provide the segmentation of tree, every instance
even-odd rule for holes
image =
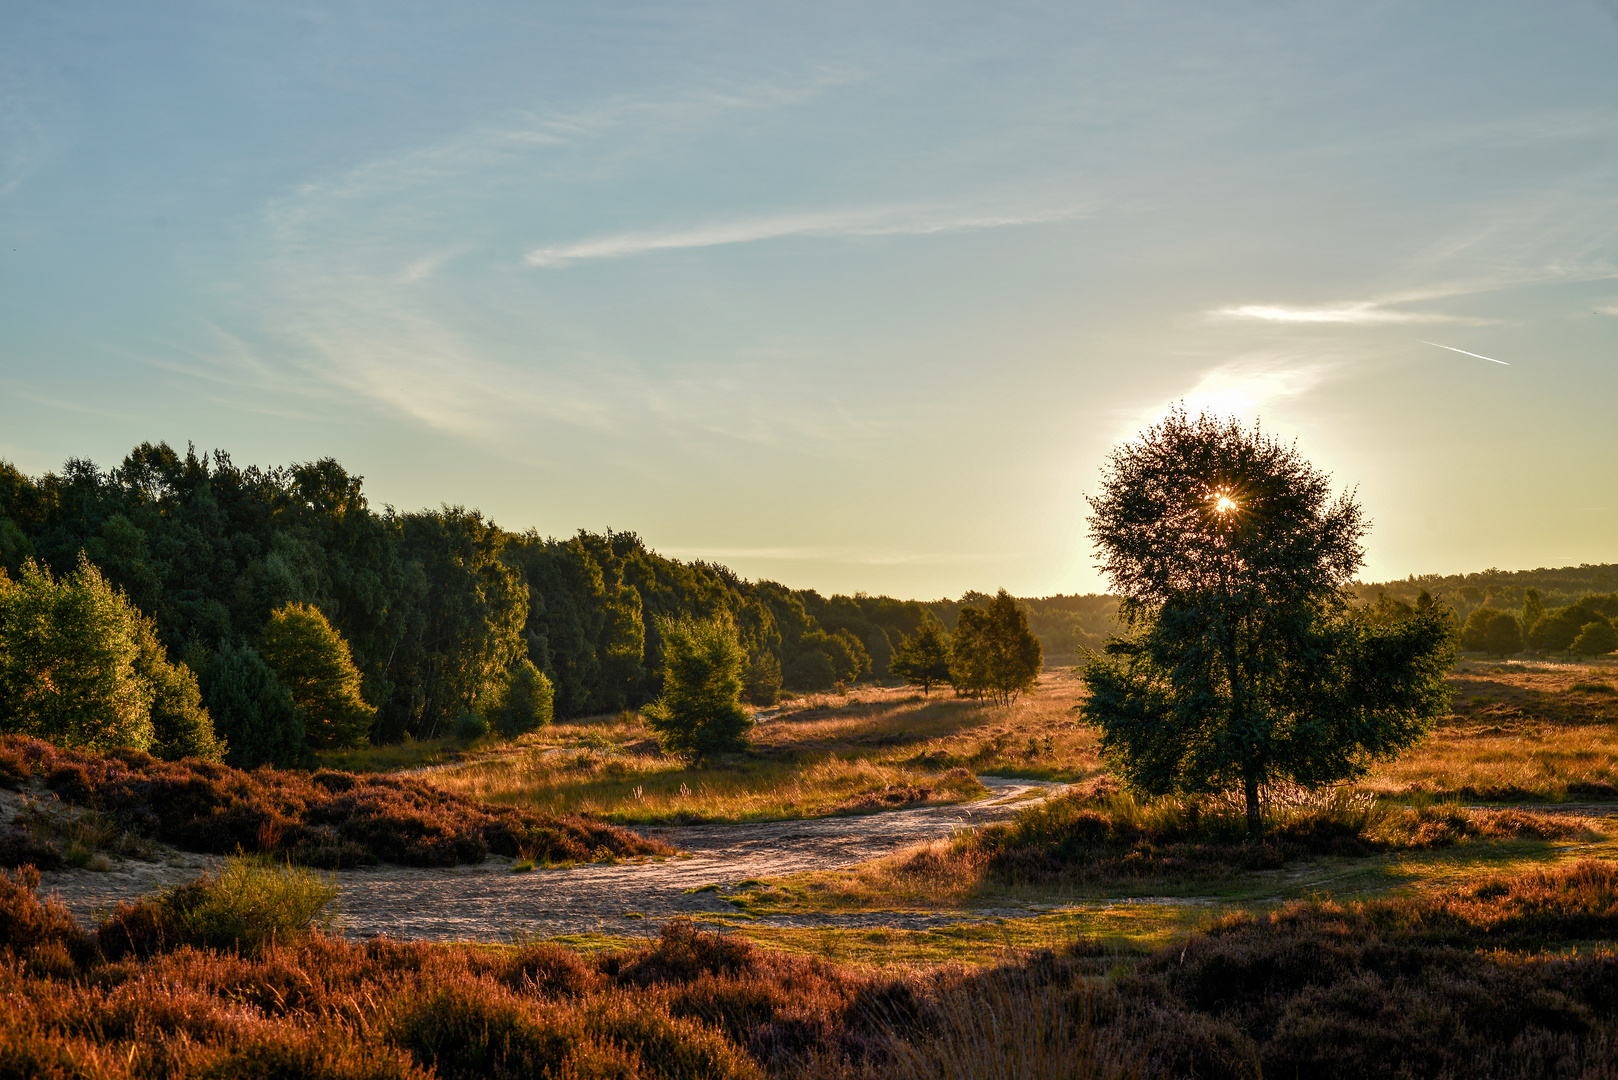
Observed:
[[[712,753],[745,750],[753,721],[739,703],[746,658],[729,617],[721,616],[710,619],[660,618],[656,623],[664,648],[663,697],[643,711],[648,726],[653,730],[663,751],[690,755],[696,764]]]
[[[981,609],[967,605],[960,610],[951,643],[949,665],[950,679],[959,690],[976,694],[987,694],[998,703],[1008,705],[1021,692],[1033,689],[1043,661],[1042,646],[1029,628],[1026,613],[1018,607],[1015,600],[1003,588]]]
[[[304,718],[290,694],[256,650],[248,646],[235,647],[227,642],[214,654],[204,673],[208,709],[228,747],[225,761],[234,767],[251,769],[264,764],[288,768],[303,764],[309,753],[305,737]]]
[[[891,671],[910,685],[921,686],[926,696],[930,692],[930,686],[947,682],[950,677],[950,643],[942,624],[929,614],[913,635],[903,638],[890,664]]]
[[[1515,615],[1509,612],[1502,612],[1489,619],[1485,627],[1483,647],[1487,653],[1493,656],[1503,657],[1520,652],[1523,647],[1523,637],[1520,625]]]
[[[501,734],[511,737],[551,724],[553,717],[554,690],[550,681],[531,661],[524,657],[515,665],[495,701],[491,718]]]
[[[1571,652],[1581,656],[1603,656],[1618,649],[1618,633],[1607,619],[1597,619],[1583,626],[1578,636],[1571,644]]]
[[[319,609],[307,604],[291,603],[273,612],[262,636],[259,650],[302,714],[307,744],[316,749],[364,746],[377,712],[363,700],[360,692],[361,678],[346,644]]]
[[[747,669],[745,697],[754,706],[773,706],[777,701],[782,684],[782,673],[780,663],[773,654],[767,651],[760,651],[751,658]]]
[[[1545,612],[1544,605],[1540,594],[1537,589],[1531,587],[1525,589],[1521,619],[1521,626],[1524,631],[1529,631]]]
[[[150,619],[137,613],[134,617],[137,651],[134,663],[135,672],[153,692],[150,714],[154,736],[152,753],[170,761],[186,757],[219,762],[226,757],[227,744],[219,739],[209,710],[204,706],[196,674],[183,664],[171,664],[158,638],[156,624]]]
[[[1454,657],[1451,634],[1441,605],[1381,624],[1348,608],[1343,591],[1359,566],[1365,523],[1351,494],[1332,499],[1329,480],[1292,448],[1234,422],[1177,411],[1113,453],[1104,467],[1101,493],[1091,500],[1091,532],[1120,605],[1124,631],[1083,669],[1089,692],[1080,714],[1102,731],[1102,748],[1126,783],[1149,795],[1242,790],[1251,835],[1262,833],[1260,791],[1280,780],[1312,787],[1363,775],[1371,761],[1388,759],[1418,741],[1450,704],[1443,680]]]
[[[880,626],[872,625],[867,635],[865,644],[870,660],[870,669],[873,676],[879,679],[886,679],[891,673],[891,665],[893,654],[893,647],[885,630]]]
[[[832,689],[838,681],[831,659],[823,652],[815,649],[799,654],[789,663],[784,673],[784,684],[794,690],[805,692],[821,692]]]
[[[1483,651],[1493,656],[1505,656],[1521,651],[1523,644],[1522,628],[1514,614],[1485,605],[1473,611],[1468,617],[1460,632],[1460,643],[1463,648]]]
[[[122,746],[148,750],[155,742],[151,714],[154,690],[137,669],[141,648],[138,613],[106,581],[96,567],[81,557],[77,570],[58,579],[32,559],[24,562],[15,581],[0,569],[0,731],[27,734],[59,745],[103,751]]]

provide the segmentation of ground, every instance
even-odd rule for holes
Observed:
[[[1261,909],[1304,896],[1364,897],[1450,887],[1478,874],[1618,855],[1607,817],[1614,813],[1614,670],[1610,666],[1463,662],[1453,676],[1456,710],[1416,752],[1372,772],[1357,788],[1388,804],[1504,802],[1583,819],[1570,838],[1488,840],[1354,857],[1316,857],[1205,882],[1146,878],[1135,887],[1077,891],[957,880],[933,889],[887,890],[881,868],[969,828],[1008,818],[1020,807],[1074,785],[1107,783],[1094,736],[1071,713],[1083,689],[1068,669],[1047,670],[1037,692],[1003,708],[892,687],[796,701],[760,716],[754,753],[698,769],[660,755],[632,715],[555,726],[516,743],[467,748],[440,744],[349,757],[348,766],[399,765],[449,790],[552,810],[586,810],[660,838],[682,851],[673,858],[524,871],[506,859],[446,871],[385,866],[337,873],[345,935],[488,941],[554,938],[586,946],[646,936],[672,917],[696,917],[779,947],[858,962],[923,964],[946,959],[991,959],[1014,950],[1090,935],[1139,949],[1185,934],[1237,909]],[[208,869],[208,857],[156,850],[46,875],[41,883],[82,917]]]

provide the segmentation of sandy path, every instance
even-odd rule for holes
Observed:
[[[718,892],[691,890],[812,870],[848,867],[966,827],[1009,817],[1017,808],[1056,789],[1028,781],[980,777],[992,795],[973,803],[799,821],[641,830],[689,854],[663,861],[512,873],[507,860],[492,857],[480,866],[448,869],[415,869],[388,865],[339,872],[341,926],[347,936],[451,940],[505,940],[520,935],[550,935],[598,932],[633,935],[652,932],[668,918],[707,913],[737,913]],[[181,855],[166,864],[122,863],[109,873],[69,870],[43,875],[42,891],[55,892],[81,920],[154,889],[186,879],[214,863],[209,857]],[[791,916],[760,920],[773,925],[876,925],[921,927],[955,921],[963,915],[875,913],[828,916]]]

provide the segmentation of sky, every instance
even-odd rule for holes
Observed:
[[[1618,560],[1618,0],[1396,3],[548,3],[8,2],[0,6],[0,457],[35,475],[80,456],[111,467],[142,440],[228,451],[239,465],[335,458],[363,477],[373,506],[476,506],[514,532],[636,531],[655,551],[801,587],[931,598],[1005,586],[1019,596],[1104,590],[1084,521],[1108,453],[1178,403],[1258,422],[1356,495],[1372,522],[1361,579]]]

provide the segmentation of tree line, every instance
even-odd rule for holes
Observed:
[[[74,458],[59,472],[33,478],[0,461],[0,561],[13,607],[55,610],[63,620],[75,603],[103,609],[103,645],[119,653],[123,683],[105,691],[126,701],[152,700],[121,734],[166,755],[209,749],[196,717],[209,707],[237,762],[291,763],[315,748],[525,727],[540,721],[643,707],[663,696],[664,626],[675,620],[724,618],[733,628],[743,657],[742,694],[757,704],[773,703],[780,690],[820,691],[870,678],[888,678],[897,645],[933,623],[952,627],[990,599],[978,594],[933,605],[865,595],[828,597],[768,581],[748,582],[721,565],[660,557],[631,532],[580,533],[563,540],[504,530],[475,510],[454,506],[411,512],[371,507],[358,477],[330,458],[281,468],[239,467],[228,454],[145,443],[111,470]],[[28,661],[11,651],[17,680]]]

